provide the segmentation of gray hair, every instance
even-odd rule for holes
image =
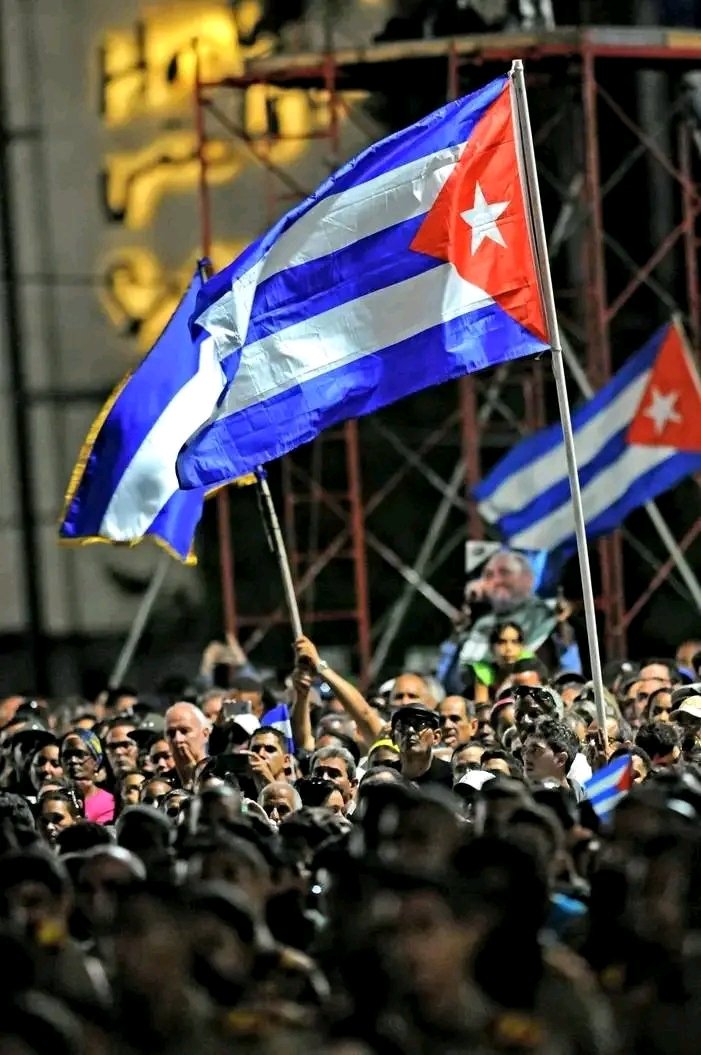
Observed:
[[[345,747],[330,745],[319,749],[312,755],[310,767],[312,774],[317,761],[326,761],[333,758],[341,759],[345,763],[348,777],[350,780],[354,780],[356,776],[356,764],[352,755]]]
[[[211,722],[199,707],[187,701],[179,701],[168,708],[165,714],[166,723],[169,715],[177,708],[186,708],[191,715],[197,720],[201,728],[211,728]]]
[[[284,788],[292,791],[292,797],[293,811],[300,810],[303,806],[301,797],[296,789],[291,785],[282,781],[275,781],[265,786],[261,791],[258,797],[258,805],[263,806],[267,792],[273,789]]]

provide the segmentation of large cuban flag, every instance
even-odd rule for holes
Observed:
[[[504,361],[537,353],[547,348],[544,314],[534,260],[526,191],[521,170],[516,106],[510,79],[504,76],[373,146],[339,170],[201,290],[192,322],[210,334],[228,383],[205,426],[188,442],[178,459],[178,479],[185,488],[217,485],[282,455],[344,419],[367,414],[419,390]]]

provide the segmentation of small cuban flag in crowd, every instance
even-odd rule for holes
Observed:
[[[618,803],[625,797],[632,787],[632,768],[630,755],[626,754],[616,759],[595,773],[584,786],[585,797],[590,803],[598,818],[603,822],[609,821]]]
[[[292,731],[289,710],[287,704],[278,704],[263,714],[261,718],[261,727],[270,727],[274,728],[280,732],[286,737],[287,743],[287,751],[290,755],[295,753],[295,746]]]

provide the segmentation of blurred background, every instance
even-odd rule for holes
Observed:
[[[386,0],[171,0],[164,4],[124,0],[0,0],[3,320],[0,331],[0,691],[92,692],[103,684],[153,571],[158,552],[151,546],[60,548],[55,530],[69,476],[89,425],[115,383],[146,352],[174,308],[203,246],[194,88],[197,49],[204,81],[218,84],[204,110],[213,264],[221,266],[340,163],[365,145],[507,68],[512,35],[529,34],[524,52],[559,303],[572,348],[595,387],[677,309],[693,335],[698,321],[698,225],[666,245],[690,205],[691,182],[677,185],[680,162],[699,178],[700,4],[694,0]],[[448,491],[434,549],[419,574],[449,605],[460,606],[465,576],[464,542],[481,532],[459,478],[448,488],[462,450],[474,448],[473,475],[489,468],[521,435],[555,417],[547,364],[513,368],[489,420],[478,417],[492,378],[482,376],[468,392],[449,386],[432,390],[361,423],[356,437],[330,436],[270,471],[299,579],[344,529],[347,537],[301,599],[311,633],[348,666],[357,668],[360,630],[380,638]],[[140,684],[192,669],[204,644],[222,632],[219,543],[215,510],[209,507],[199,533],[197,569],[171,566],[130,678]],[[231,494],[230,521],[240,639],[256,635],[255,661],[272,668],[291,658],[287,626],[264,621],[282,599],[253,494],[244,490]],[[664,652],[697,630],[698,618],[672,575],[620,634],[607,637],[607,651]],[[430,655],[451,625],[424,591],[412,591],[386,654],[386,668]],[[636,513],[621,544],[617,607],[632,601],[667,556],[642,513]],[[611,31],[611,56],[597,71],[598,84],[616,103],[591,100],[585,51],[565,27],[625,27],[627,36]],[[698,486],[689,480],[659,502],[672,531],[681,536],[699,517]],[[339,52],[332,86],[328,65],[312,77],[285,72],[288,55]],[[592,282],[591,196],[599,200],[605,243],[597,247],[606,267],[597,292]],[[478,61],[452,61],[446,39],[475,34]],[[597,591],[616,590],[615,568],[592,547]],[[624,54],[634,28],[654,45],[643,58]],[[573,562],[564,572],[563,591],[576,602],[580,585]],[[583,128],[595,107],[597,159]],[[255,64],[270,73],[255,85],[239,80]],[[359,597],[358,562],[365,565],[369,598]],[[701,566],[699,542],[688,551],[692,565]],[[383,48],[373,63],[363,57],[371,44]],[[358,516],[366,531],[358,550]],[[565,41],[559,52],[539,45]],[[638,277],[621,305],[616,299]]]

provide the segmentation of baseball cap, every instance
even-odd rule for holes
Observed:
[[[438,715],[433,711],[424,705],[416,704],[412,704],[399,707],[393,714],[391,721],[392,732],[398,724],[407,724],[413,721],[422,721],[430,727],[437,730],[440,726],[440,720]]]
[[[560,692],[566,687],[579,685],[582,686],[587,683],[587,677],[576,671],[565,670],[558,673],[549,683],[551,687]]]
[[[133,740],[140,745],[147,744],[161,738],[165,733],[165,719],[164,715],[153,712],[148,712],[140,723],[129,735],[129,738]]]

